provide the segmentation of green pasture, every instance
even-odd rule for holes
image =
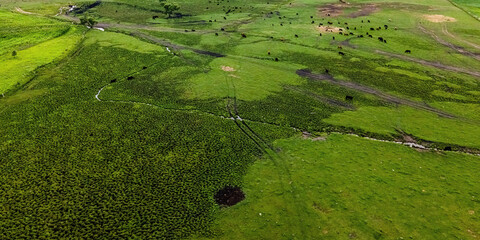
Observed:
[[[245,201],[233,207],[219,209],[217,223],[214,239],[398,239],[427,239],[452,238],[473,239],[479,229],[477,210],[479,206],[478,198],[479,190],[475,183],[479,180],[476,173],[479,169],[477,157],[453,153],[421,152],[392,143],[377,142],[356,137],[333,134],[324,141],[314,141],[298,137],[276,141],[274,146],[282,150],[278,153],[273,153],[256,162],[245,177],[245,192],[247,197]]]
[[[352,0],[345,4],[330,0],[210,0],[176,0],[181,9],[168,19],[158,0],[105,0],[95,7],[87,9],[95,1],[37,0],[2,0],[0,7],[0,234],[0,239],[147,239],[474,239],[480,235],[479,216],[478,155],[460,153],[480,150],[480,60],[480,22],[466,12],[475,13],[478,4],[471,0],[444,0]],[[231,207],[219,206],[213,196],[225,186],[239,186],[246,195],[243,201]],[[403,138],[416,140],[441,150],[420,150],[382,140],[399,141]],[[103,29],[90,29],[71,22],[87,15],[94,18]],[[71,3],[80,7],[86,12],[73,12],[66,16],[54,16]],[[322,31],[321,25],[342,29],[342,34]],[[434,22],[427,20],[432,15],[449,20]],[[310,77],[300,77],[307,70],[311,72]],[[368,136],[377,140],[353,136]],[[442,151],[451,146],[453,151]]]

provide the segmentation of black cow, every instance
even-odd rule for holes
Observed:
[[[353,96],[349,96],[348,94],[345,98],[346,101],[353,101]]]
[[[405,54],[406,53],[410,54],[411,52],[411,50],[405,50]]]
[[[345,54],[346,53],[340,52],[339,51],[339,55],[344,56]]]

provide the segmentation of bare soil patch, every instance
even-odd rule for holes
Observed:
[[[228,72],[232,72],[236,71],[233,67],[225,66],[220,67],[223,69],[221,70]]]
[[[442,15],[424,15],[424,18],[429,21],[432,22],[436,23],[449,22],[456,22],[457,20],[455,18]]]
[[[341,28],[330,26],[320,26],[316,28],[322,33],[338,33],[343,31],[343,29]]]
[[[334,17],[342,15],[343,13],[344,8],[348,7],[348,5],[346,4],[327,4],[318,8],[319,14],[322,16],[329,16]]]
[[[359,10],[348,15],[348,17],[353,18],[364,16],[367,16],[371,14],[380,10],[380,8],[375,4],[364,4],[363,6],[362,4]]]
[[[226,186],[226,187],[218,191],[216,195],[214,197],[217,204],[225,206],[232,206],[240,202],[245,199],[245,196],[242,190],[238,187],[236,187]]]
[[[350,14],[346,15],[347,17],[354,18],[362,16],[367,16],[379,10],[381,10],[380,9],[377,4],[354,4],[344,3],[340,3],[338,4],[327,4],[323,5],[318,8],[318,11],[321,16],[328,16],[333,17],[345,15],[345,10],[352,10]]]

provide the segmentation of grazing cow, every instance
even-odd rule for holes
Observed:
[[[331,25],[334,23],[329,21],[328,20],[328,24]]]
[[[221,28],[221,31],[225,31],[225,29],[223,28]]]
[[[153,16],[152,19],[154,19],[154,20],[160,17],[158,16]]]
[[[394,30],[398,30],[398,27],[395,27]]]
[[[269,55],[271,55],[271,52],[269,51],[266,53]]]
[[[327,14],[327,16],[330,16],[330,14]]]
[[[311,19],[313,19],[313,16],[310,16]]]
[[[349,30],[350,29],[347,25],[346,29]]]
[[[215,33],[215,36],[219,36],[219,34],[217,33]]]
[[[446,151],[452,151],[452,147],[448,146],[447,146],[443,149]]]
[[[280,23],[280,26],[283,26],[283,23]]]
[[[340,45],[339,44],[337,48],[339,49],[343,49],[344,48]]]
[[[339,55],[344,56],[345,54],[346,53],[340,52],[339,51]]]
[[[368,21],[369,24],[370,22],[370,20],[366,20]]]
[[[384,41],[382,42],[386,43],[388,42],[384,39]]]
[[[372,27],[371,26],[370,30],[374,31],[376,30]]]
[[[361,20],[362,23],[365,23],[363,22],[365,21]]]
[[[193,29],[190,31],[194,32],[197,30]]]
[[[277,62],[280,60],[276,57],[275,60]]]
[[[297,39],[299,37],[296,33],[295,36]]]
[[[210,23],[214,21],[210,20],[209,20]]]
[[[384,25],[384,27],[387,31],[388,28],[388,25]]]
[[[319,36],[322,36],[322,33],[320,33]]]
[[[383,40],[383,37],[378,37],[378,40],[382,42],[383,42],[384,38]]]
[[[114,79],[110,81],[110,83],[114,83],[117,82],[117,79]]]
[[[325,69],[325,73],[328,74],[329,74],[329,70],[327,69]]]
[[[349,35],[353,36],[355,34],[352,32],[350,32]]]
[[[357,30],[356,26],[355,28],[354,26],[354,30]]]
[[[144,65],[142,69],[144,70],[147,69],[146,65],[145,67]]]
[[[316,21],[312,21],[311,24],[314,24],[315,22]]]
[[[241,34],[243,38],[246,38],[247,37],[245,33],[243,33]]]
[[[186,29],[183,31],[188,32],[188,30]]]
[[[373,36],[371,35],[367,35],[371,38],[373,38]]]
[[[405,50],[405,54],[406,53],[410,54],[411,52],[411,50]]]
[[[353,101],[353,96],[349,96],[348,94],[345,98],[346,101]]]
[[[222,17],[225,19],[223,20],[227,20],[227,18],[226,17]]]
[[[132,76],[131,76],[130,76],[126,79],[128,80],[132,80],[136,78]]]
[[[323,23],[319,23],[319,26],[323,26]]]
[[[332,39],[335,40],[335,37],[333,35]]]

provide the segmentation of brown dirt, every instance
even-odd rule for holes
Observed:
[[[380,10],[380,8],[375,4],[363,4],[365,5],[361,5],[361,7],[359,10],[348,15],[348,17],[353,18],[364,16],[367,16],[371,14]]]
[[[339,16],[343,14],[343,9],[347,7],[349,5],[345,4],[327,4],[318,8],[319,14],[322,16],[328,16],[334,17]]]
[[[436,23],[449,22],[456,22],[456,20],[455,18],[442,15],[424,15],[424,18],[429,21],[432,22]]]
[[[239,187],[234,187],[228,186],[218,191],[214,198],[217,204],[224,206],[232,206],[240,202],[245,199],[245,195]]]
[[[233,68],[228,66],[223,66],[221,67],[223,71],[230,72],[232,72],[237,71]]]
[[[340,29],[344,30],[341,28],[330,26],[320,26],[316,28],[318,29],[317,30],[321,32],[322,33],[338,33],[342,31]]]
[[[332,17],[343,16],[344,14],[345,9],[353,9],[353,12],[345,16],[347,17],[354,18],[362,16],[367,16],[381,9],[375,4],[354,4],[344,3],[340,3],[338,4],[327,4],[323,5],[318,8],[319,15],[323,17],[328,16]]]

